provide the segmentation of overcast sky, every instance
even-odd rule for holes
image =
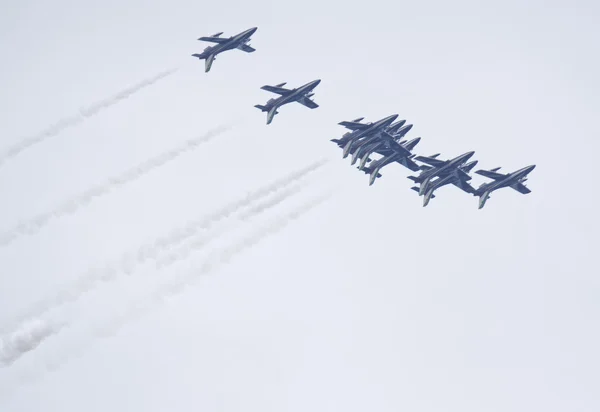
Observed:
[[[0,368],[0,410],[9,412],[142,411],[409,411],[413,412],[598,411],[600,407],[600,348],[597,253],[600,246],[597,183],[600,4],[594,1],[543,1],[295,2],[101,1],[0,1],[0,233],[15,235],[0,248],[0,356],[12,360]],[[364,116],[369,122],[396,113],[414,125],[408,137],[422,137],[415,153],[449,158],[474,149],[478,168],[499,167],[506,173],[536,163],[527,185],[533,192],[524,196],[508,188],[494,193],[483,210],[477,210],[477,199],[449,186],[441,189],[425,209],[412,187],[407,168],[390,165],[372,187],[329,140],[346,132],[336,123]],[[244,197],[249,190],[282,188],[246,215],[249,219],[225,220],[179,244],[154,241]],[[268,127],[265,114],[252,107],[274,96],[259,87],[284,82],[293,87],[322,78],[313,99],[321,106],[313,111],[295,103],[284,107]],[[219,56],[207,74],[203,62],[190,57],[208,45],[195,39],[221,31],[228,37],[256,25],[252,55],[233,50]],[[326,162],[295,187],[286,176],[326,158]],[[147,259],[122,260],[122,255],[150,242],[158,251]],[[112,96],[169,70],[175,71],[125,98]],[[10,230],[41,215],[33,233]],[[105,267],[103,283],[94,284],[89,269]],[[203,135],[220,126],[231,126],[204,143]],[[322,204],[310,203],[324,193],[333,195]],[[63,304],[64,290],[71,290],[72,301]],[[298,218],[280,228],[289,212]],[[106,107],[90,111],[89,106],[104,101]],[[53,133],[42,133],[62,120]],[[476,175],[475,186],[486,180]]]

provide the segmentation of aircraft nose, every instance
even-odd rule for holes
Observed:
[[[252,28],[248,30],[247,29],[247,33],[251,35],[252,34],[253,34],[257,31],[258,27],[254,27]]]
[[[316,80],[315,80],[311,83],[315,86],[316,86],[320,84],[321,80],[322,79],[318,79]]]

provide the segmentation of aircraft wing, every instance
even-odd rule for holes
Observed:
[[[492,171],[486,170],[477,170],[475,173],[489,178],[495,180],[500,180],[505,179],[506,175]]]
[[[443,166],[446,162],[447,161],[440,160],[435,158],[424,156],[418,156],[414,159],[427,164],[434,167],[438,167]]]
[[[468,193],[473,193],[476,191],[475,190],[469,183],[464,180],[459,178],[460,179],[455,179],[454,183],[453,181],[452,183],[459,188],[464,191]]]
[[[282,87],[265,85],[260,88],[264,90],[281,95],[286,95],[290,93],[291,91],[292,90],[288,89]]]
[[[306,97],[302,97],[301,99],[297,100],[297,102],[311,109],[314,109],[319,107],[319,105],[313,101]]]
[[[227,41],[229,39],[218,37],[210,36],[206,36],[204,37],[200,37],[198,40],[215,43],[223,43]]]
[[[523,194],[527,194],[531,192],[531,190],[521,183],[517,183],[513,185],[510,186],[514,189]]]
[[[419,165],[415,163],[412,159],[407,158],[403,158],[402,160],[402,164],[410,170],[415,172],[420,170]]]
[[[359,130],[363,130],[369,127],[371,125],[352,121],[343,121],[339,123],[338,124],[343,126],[349,129],[354,131]]]
[[[239,49],[243,51],[249,53],[251,53],[257,50],[248,45],[245,44],[239,47]]]

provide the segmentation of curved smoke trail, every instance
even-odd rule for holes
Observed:
[[[6,161],[15,157],[27,149],[48,139],[59,134],[66,129],[77,125],[83,122],[88,118],[107,108],[116,104],[124,100],[144,88],[154,84],[160,80],[176,72],[179,69],[173,69],[159,73],[151,78],[142,81],[130,87],[125,89],[110,97],[84,108],[80,109],[79,113],[63,119],[39,133],[25,139],[19,143],[7,149],[4,153],[0,155],[0,167]]]
[[[174,160],[185,153],[192,151],[230,128],[230,126],[221,126],[201,136],[186,141],[183,145],[144,162],[118,176],[113,177],[102,183],[70,199],[57,207],[53,210],[39,215],[21,223],[10,230],[0,235],[0,246],[5,246],[11,243],[22,235],[30,235],[34,234],[40,230],[54,219],[70,214],[74,213],[79,209],[88,205],[94,200],[109,193],[113,190],[119,187],[132,182],[154,170]]]

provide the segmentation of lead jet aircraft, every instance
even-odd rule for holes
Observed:
[[[363,138],[370,138],[374,139],[385,133],[387,134],[386,128],[391,125],[398,116],[398,114],[395,114],[372,123],[359,123],[364,118],[360,118],[354,121],[343,121],[338,124],[351,130],[351,132],[347,133],[339,140],[335,139],[331,140],[339,145],[343,145],[343,158],[346,158],[352,149],[353,144],[357,141]]]
[[[420,170],[420,167],[411,159],[415,157],[411,152],[419,142],[421,138],[419,137],[414,139],[400,143],[395,141],[386,142],[387,150],[380,151],[383,157],[370,163],[368,170],[364,171],[370,174],[369,181],[369,185],[373,184],[376,178],[381,177],[380,170],[387,165],[396,162],[413,171]]]
[[[422,171],[418,176],[409,176],[407,177],[417,183],[420,183],[419,191],[419,195],[424,195],[427,189],[430,181],[435,177],[443,178],[455,171],[459,167],[461,166],[471,158],[475,152],[471,151],[458,156],[449,160],[440,160],[436,158],[440,155],[436,154],[431,156],[418,156],[413,159],[425,163],[430,166],[421,166]]]
[[[475,191],[474,195],[479,197],[479,209],[483,208],[486,202],[490,197],[491,192],[506,187],[510,187],[522,194],[527,194],[532,191],[523,184],[527,179],[528,174],[535,169],[536,165],[530,165],[514,172],[505,174],[496,172],[501,168],[499,167],[489,170],[479,170],[474,173],[476,173],[494,180],[492,182],[484,183]]]
[[[475,189],[467,182],[473,178],[468,174],[479,161],[473,161],[456,168],[454,171],[443,177],[430,182],[423,199],[423,207],[427,206],[430,200],[431,199],[435,198],[434,191],[448,184],[452,184],[467,193],[474,193]],[[413,186],[411,189],[419,193],[419,187]]]
[[[205,61],[205,72],[209,72],[213,62],[216,58],[216,55],[229,50],[238,49],[247,53],[251,53],[255,51],[255,49],[249,45],[250,37],[254,34],[258,27],[254,27],[252,28],[228,38],[219,37],[224,33],[220,32],[206,37],[200,37],[198,40],[215,43],[217,45],[207,47],[202,53],[191,55]]]
[[[311,92],[321,81],[319,78],[295,89],[287,89],[283,87],[286,83],[285,82],[274,86],[265,85],[260,89],[281,95],[279,97],[268,100],[265,105],[254,105],[263,112],[268,112],[267,117],[267,125],[271,123],[275,115],[279,113],[277,109],[286,104],[296,102],[301,104],[311,109],[319,108],[319,105],[309,98],[315,94]]]

